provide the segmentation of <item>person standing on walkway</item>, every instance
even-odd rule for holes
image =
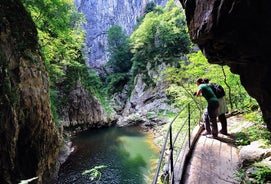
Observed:
[[[198,78],[196,81],[196,83],[198,87],[196,94],[197,97],[203,96],[206,100],[208,104],[207,105],[207,113],[204,120],[205,129],[208,135],[211,134],[215,139],[218,135],[217,120],[216,121],[218,111],[219,103],[217,98],[213,91],[209,85],[204,83],[204,81],[202,78]],[[206,123],[208,124],[209,122],[209,126],[207,125],[206,127]],[[212,130],[210,127],[210,122],[211,124]]]
[[[227,120],[225,115],[228,111],[227,104],[226,106],[225,94],[222,96],[217,96],[219,104],[218,111],[218,118],[221,124],[221,128],[222,127],[220,131],[218,131],[222,134],[226,135],[228,134],[227,127]],[[212,89],[214,92],[214,88],[213,90],[212,86],[216,86],[218,84],[213,83],[209,83],[209,79],[208,78],[204,78],[204,83],[209,85]],[[223,87],[221,86],[220,86],[223,90],[224,91]]]

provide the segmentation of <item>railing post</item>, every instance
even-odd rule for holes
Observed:
[[[190,117],[191,119],[190,114],[190,104],[188,104],[188,132],[189,130],[188,134],[189,138],[188,136],[189,148],[191,147],[191,128]]]
[[[172,182],[170,183],[174,183],[174,172],[173,157],[173,148],[172,133],[172,126],[170,126],[170,161],[171,175],[171,180]]]
[[[152,184],[157,184],[157,179],[158,181],[159,174],[163,161],[166,148],[169,147],[169,149],[168,149],[170,152],[168,156],[165,165],[166,163],[166,171],[165,175],[161,175],[165,177],[166,178],[160,178],[164,181],[161,182],[167,182],[167,180],[170,184],[174,184],[175,177],[174,168],[174,162],[173,158],[174,154],[174,148],[173,148],[181,130],[182,130],[187,127],[188,131],[188,136],[185,132],[183,132],[186,137],[183,138],[183,141],[187,141],[187,137],[188,139],[188,144],[190,150],[191,146],[191,112],[190,105],[189,103],[183,106],[183,107],[178,114],[174,118],[171,122],[168,128],[160,155],[157,168],[155,174]],[[176,136],[173,142],[173,134],[172,125],[182,112],[184,113],[187,108],[188,116],[186,120],[182,125]],[[180,155],[176,155],[177,159]],[[177,178],[178,181],[181,178]],[[178,173],[176,176],[179,177]]]

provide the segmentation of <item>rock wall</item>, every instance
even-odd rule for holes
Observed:
[[[61,114],[62,115],[60,123],[63,127],[68,128],[76,128],[79,132],[88,128],[95,127],[109,126],[111,125],[111,121],[113,121],[114,116],[108,115],[105,113],[102,106],[96,98],[95,96],[91,96],[88,91],[82,86],[80,81],[78,81],[77,86],[77,88],[71,91],[69,96],[68,97],[69,100],[68,105],[63,111]]]
[[[52,116],[50,108],[48,76],[40,54],[37,39],[37,32],[34,24],[30,17],[19,0],[10,1],[8,0],[1,0],[0,7],[0,103],[0,151],[1,155],[0,160],[0,183],[19,183],[20,180],[38,177],[37,182],[41,183],[48,179],[55,170],[55,165],[58,154],[59,146],[59,140],[55,125],[52,120]]]
[[[86,25],[83,27],[86,31],[86,52],[88,60],[88,64],[93,67],[97,69],[98,68],[107,61],[106,49],[106,45],[107,33],[108,29],[114,25],[119,25],[125,30],[128,35],[130,35],[134,29],[137,23],[137,19],[142,16],[147,3],[153,1],[156,5],[160,5],[164,6],[167,0],[97,0],[75,0],[75,4],[78,8],[79,11],[83,12],[86,18]]]
[[[168,99],[167,100],[166,90],[169,84],[165,80],[165,75],[160,71],[164,71],[168,66],[163,63],[154,69],[150,69],[149,65],[147,66],[148,70],[148,74],[155,84],[152,86],[148,86],[144,80],[145,77],[144,74],[138,74],[134,82],[134,87],[129,98],[125,101],[123,109],[121,116],[117,122],[117,126],[127,126],[137,124],[144,126],[151,126],[165,123],[162,119],[156,118],[157,114],[168,111],[175,111],[175,109],[167,103]],[[114,102],[117,104],[123,104],[123,102]],[[124,98],[115,98],[118,99],[126,99]],[[120,96],[124,96],[121,93]]]
[[[188,0],[190,1],[180,0],[181,4],[185,9],[190,36],[193,42],[197,44],[206,56],[210,63],[216,63],[222,65],[226,65],[230,66],[232,72],[240,75],[242,85],[243,85],[249,94],[257,100],[263,113],[264,120],[267,124],[268,129],[271,131],[271,87],[270,83],[271,61],[270,47],[271,39],[271,10],[271,1],[265,0],[258,1],[252,0]]]

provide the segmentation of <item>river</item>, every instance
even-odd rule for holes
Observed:
[[[148,184],[152,181],[158,160],[159,156],[159,150],[153,143],[153,139],[152,134],[140,131],[137,127],[119,128],[114,127],[112,128],[107,128],[85,131],[75,136],[72,140],[73,145],[75,149],[64,164],[60,168],[58,180],[57,184],[70,184],[74,183],[79,184],[93,183],[106,184]],[[83,172],[92,169],[94,174],[96,170],[97,177],[92,178],[91,173],[83,174]]]

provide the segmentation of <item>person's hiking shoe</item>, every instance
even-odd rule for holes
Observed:
[[[211,133],[205,130],[200,134],[204,136],[211,135]]]
[[[208,138],[214,138],[214,139],[218,137],[211,134],[209,134],[205,136]]]
[[[216,129],[212,129],[212,134],[215,139],[218,135],[218,131]]]
[[[220,133],[224,135],[228,135],[227,131],[221,129],[219,132]]]

